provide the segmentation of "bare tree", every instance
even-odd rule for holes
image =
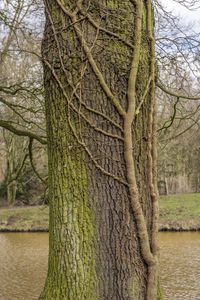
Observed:
[[[0,51],[1,56],[0,63],[1,76],[0,79],[0,126],[12,133],[6,133],[6,140],[1,136],[7,146],[2,149],[6,152],[6,162],[7,170],[5,170],[7,185],[7,194],[9,199],[13,198],[7,202],[14,204],[17,185],[16,177],[19,178],[24,169],[24,163],[22,167],[21,164],[29,154],[31,164],[36,174],[42,179],[33,163],[33,156],[32,151],[33,141],[37,140],[44,145],[46,145],[45,137],[44,102],[43,98],[42,71],[39,55],[40,51],[41,31],[32,24],[29,19],[33,13],[38,21],[40,17],[38,5],[36,1],[4,1],[0,4],[2,9],[0,13],[1,22],[0,26],[5,28],[1,35],[2,47]],[[14,134],[22,137],[17,139],[13,135]],[[40,154],[44,155],[43,150]],[[23,143],[26,147],[22,147]]]

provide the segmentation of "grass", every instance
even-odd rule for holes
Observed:
[[[200,230],[200,193],[196,194],[181,194],[165,196],[160,196],[160,217],[159,226],[160,230]],[[48,206],[32,206],[30,207],[17,207],[5,209],[0,209],[0,231],[48,231],[49,215],[49,210]]]
[[[22,207],[3,209],[0,210],[0,231],[48,231],[49,215],[49,210],[48,206],[33,206],[31,207]]]
[[[165,230],[173,229],[176,230],[200,230],[200,193],[195,194],[180,194],[165,196],[160,196],[160,229]]]

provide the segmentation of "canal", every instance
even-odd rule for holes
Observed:
[[[48,233],[0,233],[0,300],[32,300],[37,299],[44,284],[47,270],[48,242]],[[159,234],[160,252],[160,271],[163,290],[165,300],[196,300],[200,299],[200,233],[194,232],[186,232],[180,233],[164,232]]]

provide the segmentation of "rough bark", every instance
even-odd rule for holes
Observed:
[[[8,206],[14,206],[15,201],[16,199],[17,185],[15,181],[13,181],[13,182],[7,185],[7,198]]]
[[[153,300],[161,297],[157,287],[158,276],[157,271],[157,221],[158,215],[156,177],[156,137],[154,93],[155,87],[153,23],[151,1],[104,1],[57,1],[45,1],[46,11],[46,24],[42,50],[43,55],[49,159],[50,239],[49,265],[46,285],[39,299],[76,299]]]

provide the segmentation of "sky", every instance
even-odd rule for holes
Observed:
[[[192,11],[187,9],[183,6],[172,0],[161,0],[162,3],[169,11],[173,11],[174,14],[180,16],[181,20],[186,24],[193,22],[194,22],[194,26],[199,30],[200,24],[200,8],[197,9]]]

